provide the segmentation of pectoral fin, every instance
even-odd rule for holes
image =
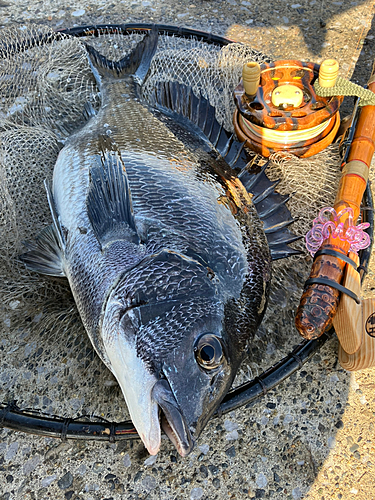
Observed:
[[[114,144],[102,143],[103,149],[101,156],[98,155],[97,165],[93,166],[90,171],[90,182],[89,191],[87,199],[87,207],[88,215],[98,242],[103,246],[110,241],[124,239],[137,243],[139,242],[133,212],[130,189],[125,167],[120,154],[116,149]]]

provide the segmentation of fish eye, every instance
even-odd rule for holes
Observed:
[[[206,333],[208,334],[204,334],[198,338],[195,344],[194,349],[195,356],[198,363],[201,367],[207,370],[215,369],[222,363],[223,359],[223,351],[222,344],[218,337],[210,333]]]

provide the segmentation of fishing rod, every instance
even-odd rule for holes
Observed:
[[[317,338],[333,324],[340,341],[340,361],[344,368],[353,370],[368,367],[375,363],[375,344],[372,340],[374,334],[371,322],[375,311],[375,299],[360,300],[360,280],[364,273],[363,267],[359,265],[358,250],[369,242],[369,236],[363,232],[364,224],[356,224],[361,212],[361,203],[368,181],[370,164],[375,150],[375,104],[363,105],[355,125],[353,138],[343,162],[341,176],[334,206],[323,209],[306,238],[308,249],[317,235],[323,239],[319,249],[315,254],[310,276],[305,285],[295,319],[296,326],[301,335],[307,339]],[[375,72],[374,67],[368,84],[368,90],[375,94]]]

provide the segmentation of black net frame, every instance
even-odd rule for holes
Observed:
[[[113,422],[96,416],[71,418],[65,418],[61,416],[46,414],[41,411],[28,408],[19,408],[16,400],[6,403],[0,403],[0,427],[4,427],[14,430],[37,435],[58,438],[63,440],[70,439],[105,441],[114,442],[127,439],[135,439],[139,437],[131,421]],[[274,388],[297,371],[319,351],[326,341],[334,336],[333,328],[317,339],[309,341],[305,340],[296,346],[288,355],[253,379],[229,391],[213,417],[217,417],[243,406],[248,406]],[[207,32],[188,28],[165,25],[154,25],[145,23],[90,25],[67,29],[57,30],[57,34],[79,37],[91,36],[96,37],[103,34],[122,34],[145,33],[155,27],[160,34],[188,38],[194,37],[200,41],[221,46],[228,45],[234,41],[227,38]],[[56,35],[43,34],[38,39],[34,38],[12,46],[0,46],[0,58],[5,53],[24,51],[38,44],[46,44],[56,39]],[[367,186],[363,200],[363,207],[361,211],[362,221],[370,224],[367,231],[372,237],[374,228],[373,200],[370,187]],[[366,274],[372,250],[372,238],[371,246],[360,252],[360,269],[362,281]]]

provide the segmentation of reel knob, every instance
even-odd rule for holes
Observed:
[[[339,66],[338,62],[334,59],[328,59],[323,61],[320,67],[319,72],[319,84],[323,87],[329,88],[335,86],[338,75],[339,70]]]
[[[242,78],[245,93],[249,96],[252,96],[256,94],[259,86],[260,80],[260,65],[255,62],[248,62],[250,63],[245,63],[243,67]]]

